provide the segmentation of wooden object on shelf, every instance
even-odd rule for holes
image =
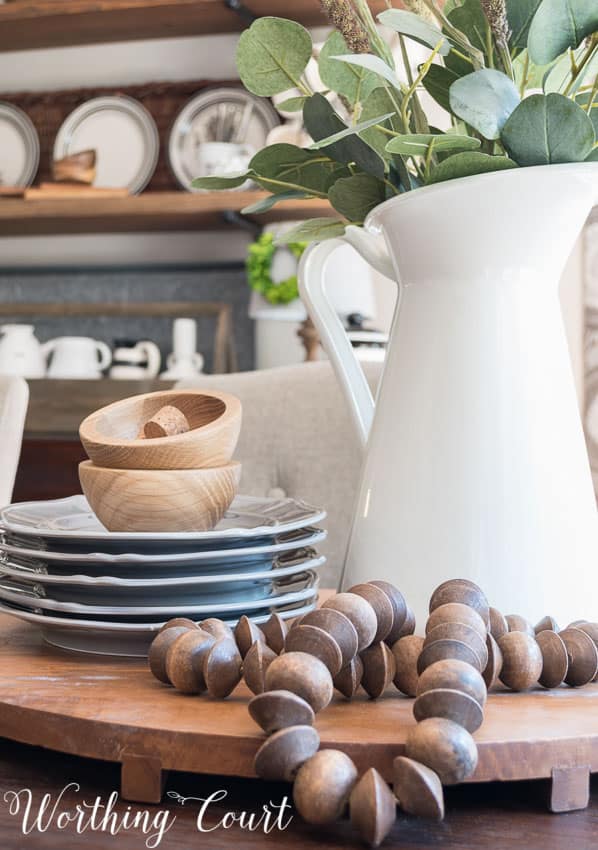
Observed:
[[[99,466],[116,469],[165,470],[222,467],[232,460],[241,428],[242,408],[239,399],[227,393],[182,389],[132,396],[97,410],[81,422],[79,433],[83,444],[91,460]],[[144,439],[139,439],[139,434],[165,406],[172,408],[187,422],[187,430],[154,440],[155,432],[146,430]]]
[[[121,763],[125,751],[133,757],[151,753],[160,769],[154,770],[155,786],[159,786],[163,772],[170,769],[233,776],[253,777],[253,759],[264,735],[248,714],[247,702],[251,695],[242,683],[226,702],[180,696],[154,679],[145,663],[139,660],[89,656],[84,658],[46,646],[37,628],[0,614],[0,736],[61,751]],[[543,778],[551,778],[553,805],[575,808],[587,798],[588,772],[598,772],[598,684],[590,684],[581,690],[564,687],[548,692],[540,688],[524,693],[496,692],[488,696],[484,723],[475,736],[480,758],[471,781],[483,782]],[[404,754],[406,734],[415,726],[412,701],[391,693],[375,703],[360,693],[350,704],[338,696],[315,720],[323,747],[341,749],[352,757],[360,773],[374,765],[389,783],[393,779],[393,758]],[[143,786],[128,785],[128,798],[150,803]]]
[[[309,316],[302,323],[296,335],[301,339],[306,353],[305,362],[312,362],[317,360],[319,356],[320,346],[320,342],[319,335],[312,320]]]
[[[222,302],[168,301],[163,302],[83,303],[72,302],[52,303],[0,303],[0,324],[5,316],[33,317],[41,315],[45,317],[88,316],[135,316],[165,318],[177,318],[182,316],[215,318],[216,322],[213,356],[213,369],[215,373],[235,371],[237,366],[232,335],[232,305]],[[51,381],[50,386],[58,389],[57,381]],[[98,385],[98,381],[91,381],[92,388]],[[159,382],[159,388],[165,387],[165,383]],[[142,382],[130,382],[141,386]],[[0,219],[3,210],[0,205]],[[59,200],[58,204],[68,202]],[[113,383],[125,383],[117,380]]]
[[[249,24],[247,16],[235,11],[220,0],[99,0],[68,0],[61,2],[54,0],[21,0],[0,7],[0,50],[5,51],[129,40],[197,35],[239,31]],[[283,14],[308,26],[328,25],[318,0],[295,0],[282,11],[277,0],[252,0],[247,10],[250,16],[278,15]],[[381,0],[370,3],[373,12],[379,12],[386,8]]]
[[[232,462],[224,466],[201,469],[113,469],[96,466],[90,461],[83,461],[79,467],[79,475],[83,491],[93,511],[108,530],[116,532],[184,532],[207,531],[213,529],[224,516],[239,488],[241,469],[240,463]]]
[[[93,184],[96,174],[96,162],[97,156],[95,150],[90,149],[77,152],[64,157],[58,160],[54,160],[52,166],[52,173],[54,181],[87,185]]]
[[[148,192],[134,196],[111,198],[95,195],[90,198],[74,197],[36,198],[35,204],[15,197],[8,203],[0,205],[0,236],[118,232],[194,231],[201,229],[225,229],[232,226],[228,221],[227,213],[239,212],[245,207],[265,197],[267,193],[260,191],[243,191],[190,193],[179,192]],[[335,214],[327,200],[290,200],[279,203],[267,215],[247,216],[248,220],[264,223],[279,220],[318,217]]]
[[[13,199],[16,198],[24,198],[26,189],[25,187],[13,186],[4,186],[0,185],[0,199],[3,198]]]
[[[72,199],[77,200],[94,200],[98,198],[107,199],[114,199],[131,197],[127,188],[99,188],[73,183],[54,183],[44,182],[38,187],[26,188],[24,195],[25,201],[62,200]]]

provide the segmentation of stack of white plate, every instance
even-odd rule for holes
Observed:
[[[325,539],[326,532],[315,526],[325,518],[325,512],[293,499],[265,499],[238,495],[218,527],[210,531],[187,533],[114,533],[104,529],[82,495],[65,499],[14,504],[0,511],[0,611],[39,625],[45,641],[65,649],[111,655],[146,656],[150,642],[163,623],[174,617],[187,617],[197,621],[215,616],[233,625],[243,613],[259,624],[275,612],[287,620],[314,609],[318,590],[317,570],[326,562],[313,548]]]

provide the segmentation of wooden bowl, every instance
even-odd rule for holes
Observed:
[[[132,469],[179,470],[226,466],[232,458],[240,432],[241,422],[241,402],[235,397],[225,393],[197,390],[170,390],[136,396],[113,403],[91,414],[80,425],[79,434],[88,456],[96,466],[111,469]],[[159,409],[168,405],[178,408],[187,418],[191,429],[186,433],[153,439],[139,438],[143,425],[155,415]]]
[[[182,470],[141,470],[111,469],[94,465],[90,460],[79,464],[79,477],[83,491],[96,515],[108,530],[118,532],[186,532],[210,530],[218,523],[230,505],[238,488],[241,471],[241,463],[235,462],[217,468]]]

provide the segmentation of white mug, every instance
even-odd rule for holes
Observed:
[[[134,345],[128,346],[124,345],[114,350],[114,364],[110,370],[110,378],[124,380],[147,379],[156,377],[160,371],[161,359],[160,350],[156,344],[150,341],[142,341]]]
[[[48,377],[56,379],[100,379],[102,371],[110,365],[112,358],[110,348],[103,342],[85,337],[60,337],[45,343],[42,347],[45,356],[51,355],[51,360],[48,370]]]

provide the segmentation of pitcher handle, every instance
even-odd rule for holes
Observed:
[[[302,256],[298,271],[298,278],[300,294],[315,325],[325,350],[330,359],[338,380],[349,402],[353,419],[362,445],[366,445],[373,418],[375,404],[369,385],[342,323],[327,295],[324,284],[326,263],[334,251],[348,242],[377,270],[395,280],[395,275],[389,258],[379,250],[375,238],[356,226],[348,226],[344,239],[331,239],[309,247]]]
[[[159,374],[161,363],[161,356],[160,351],[157,345],[150,341],[141,341],[137,346],[146,357],[147,361],[146,373],[148,378],[155,378]]]
[[[107,344],[101,341],[96,340],[95,342],[97,351],[100,357],[99,368],[102,371],[109,367],[112,361],[112,354],[111,350]]]

